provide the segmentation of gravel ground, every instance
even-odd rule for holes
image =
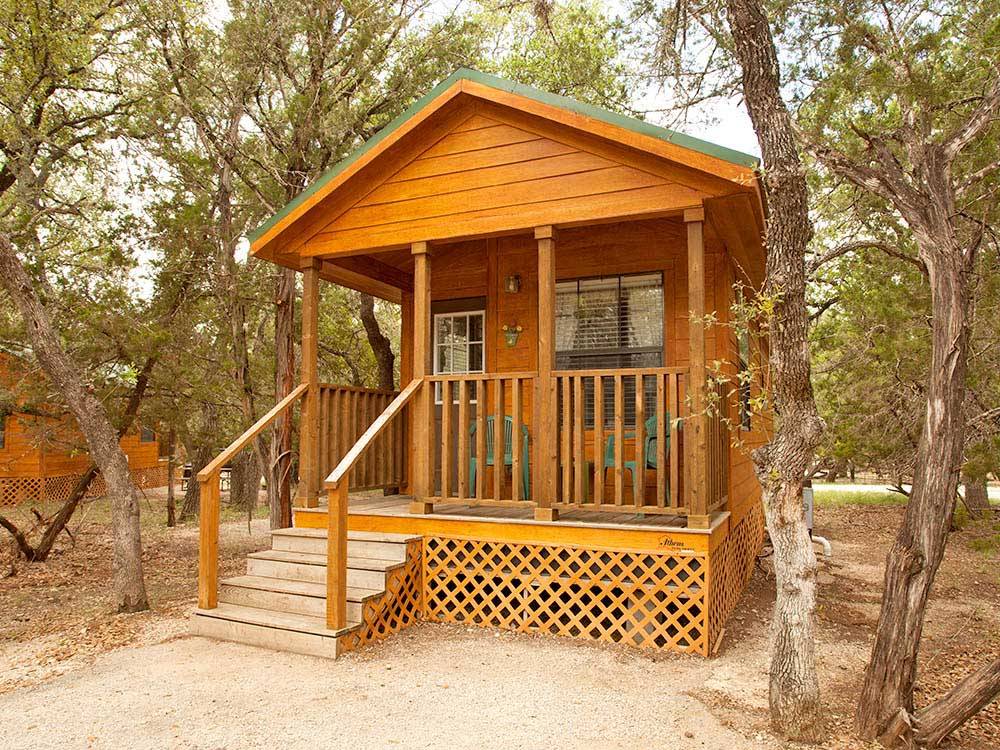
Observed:
[[[703,702],[688,694],[736,678],[735,672],[760,670],[762,664],[747,664],[745,649],[737,658],[657,657],[547,637],[530,637],[440,625],[420,625],[376,648],[332,662],[181,635],[184,621],[176,620],[158,632],[163,641],[105,653],[91,665],[35,687],[0,697],[4,748],[311,748],[566,748],[728,748],[738,750],[773,746],[762,736],[750,740],[720,724]]]

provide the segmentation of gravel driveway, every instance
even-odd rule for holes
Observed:
[[[438,625],[418,625],[378,647],[333,662],[184,636],[184,621],[177,620],[164,641],[120,649],[100,656],[93,664],[0,698],[4,748],[310,748],[549,748],[670,748],[674,750],[767,747],[767,742],[751,741],[721,725],[703,703],[686,692],[724,687],[732,679],[763,686],[759,664],[742,649],[740,658],[663,657],[547,637],[532,637]]]

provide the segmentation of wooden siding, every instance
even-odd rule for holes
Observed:
[[[665,212],[699,204],[708,194],[680,182],[691,178],[678,166],[676,180],[665,175],[663,163],[652,166],[621,149],[576,136],[568,129],[558,130],[515,113],[505,115],[499,112],[472,115],[426,146],[415,159],[399,164],[396,172],[340,212],[305,243],[307,256],[351,252],[364,248],[397,246],[409,242],[524,229],[533,226]]]
[[[6,417],[5,447],[0,450],[0,478],[41,478],[73,475],[82,473],[90,466],[91,460],[83,438],[69,420],[23,414],[13,414]],[[133,471],[157,467],[159,463],[159,444],[156,440],[146,443],[141,442],[139,432],[133,432],[122,438],[120,444],[128,458],[130,467]]]

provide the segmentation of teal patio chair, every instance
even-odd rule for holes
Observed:
[[[529,434],[526,426],[522,424],[522,454],[521,465],[523,496],[526,501],[531,499]],[[513,424],[513,418],[509,415],[504,415],[504,446],[503,467],[513,466],[512,442]],[[495,466],[494,449],[494,416],[489,416],[485,419],[486,424],[485,445],[486,449],[485,466]],[[469,467],[470,485],[475,488],[478,463],[477,456],[473,455],[469,460]],[[477,422],[473,422],[470,426],[470,442],[474,447],[477,426]]]
[[[645,420],[645,435],[644,442],[645,468],[657,469],[657,434],[657,419],[654,415]],[[606,437],[602,475],[606,479],[607,471],[615,467],[615,436],[613,432]],[[633,482],[636,472],[636,461],[624,461],[623,470],[628,472]],[[670,445],[670,429],[665,429],[665,450],[669,453]],[[635,434],[632,430],[624,434],[624,439],[634,438]],[[671,417],[670,412],[666,410],[665,415],[666,424],[670,425]],[[670,493],[669,480],[668,476],[666,489],[668,497]]]

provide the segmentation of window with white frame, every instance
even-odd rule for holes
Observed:
[[[484,372],[484,333],[485,311],[470,311],[442,313],[434,315],[434,374],[463,374]],[[436,402],[441,403],[441,383],[436,386]]]

